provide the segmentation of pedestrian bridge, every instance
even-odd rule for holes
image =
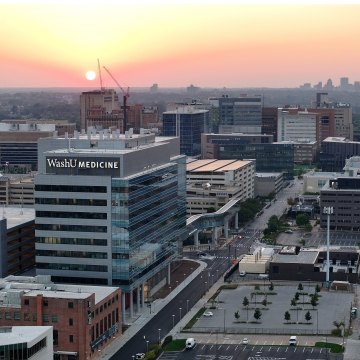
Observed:
[[[242,199],[239,198],[231,200],[218,210],[212,213],[199,214],[191,216],[187,220],[187,228],[189,232],[189,236],[194,236],[194,244],[197,248],[199,244],[198,239],[198,232],[212,227],[212,241],[214,246],[217,242],[217,231],[216,231],[218,227],[224,227],[224,234],[227,239],[229,235],[229,223],[231,219],[235,217],[235,228],[238,229],[238,212],[240,209],[240,202]]]

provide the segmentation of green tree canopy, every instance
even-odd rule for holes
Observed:
[[[301,213],[303,214],[298,214],[296,217],[296,224],[299,226],[305,226],[309,224],[310,222],[310,218],[308,214]]]

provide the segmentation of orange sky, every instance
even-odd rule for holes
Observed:
[[[163,1],[66,1],[16,1],[12,3],[0,0],[0,87],[97,86],[98,79],[91,83],[83,77],[87,70],[97,70],[97,58],[107,67],[121,84],[133,87],[143,86],[148,87],[155,83],[162,87],[187,86],[191,84],[203,87],[295,87],[305,82],[315,83],[332,78],[336,86],[340,77],[347,76],[351,82],[360,81],[360,46],[360,4],[335,5],[331,4],[249,4],[230,1],[225,4],[215,1],[169,2]],[[116,85],[103,70],[104,85],[111,87]]]

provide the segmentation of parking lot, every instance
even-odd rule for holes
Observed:
[[[177,352],[164,352],[160,358],[162,360],[214,360],[291,360],[316,360],[329,359],[325,349],[312,348],[308,347],[270,346],[265,346],[230,344],[205,344],[199,343],[192,349],[187,351]],[[334,355],[330,358],[334,360],[339,360],[343,359],[343,355]]]
[[[318,305],[314,308],[310,304],[310,297],[305,293],[314,294],[314,284],[303,283],[303,291],[298,290],[298,283],[291,285],[274,285],[273,295],[266,295],[267,305],[261,304],[265,298],[264,291],[269,292],[268,288],[269,282],[265,280],[260,286],[260,294],[255,295],[254,285],[242,285],[235,289],[223,289],[214,303],[209,303],[209,306],[217,308],[209,309],[214,316],[201,316],[192,328],[195,331],[207,332],[216,331],[224,333],[229,332],[246,333],[311,334],[330,334],[334,326],[333,321],[345,321],[348,325],[350,314],[350,309],[354,299],[354,293],[320,291]],[[297,291],[301,293],[296,306],[291,306],[291,301]],[[261,317],[258,321],[254,317],[255,308],[261,309]],[[243,300],[246,296],[249,301],[249,306],[243,306]],[[284,317],[287,310],[290,314],[290,319],[286,321]],[[312,319],[306,320],[305,315],[308,311]],[[235,318],[235,311],[239,311],[240,318]]]
[[[301,240],[305,240],[305,247],[317,247],[326,244],[326,235],[327,237],[326,229],[321,229],[317,226],[310,232],[305,232],[302,230],[293,230],[293,234],[283,233],[279,234],[277,241],[278,244],[287,245],[299,245]],[[360,233],[330,230],[330,244],[338,246],[355,246],[357,247],[360,243]]]

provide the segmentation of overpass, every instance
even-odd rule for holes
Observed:
[[[229,235],[229,223],[232,218],[235,217],[235,229],[238,229],[238,212],[240,209],[240,204],[239,204],[242,199],[238,198],[237,199],[233,199],[226,203],[225,205],[215,212],[211,213],[199,214],[192,216],[187,219],[187,228],[189,232],[189,236],[194,236],[194,246],[198,249],[199,243],[198,236],[199,232],[208,228],[212,228],[212,246],[216,246],[217,242],[217,227],[224,227],[224,234],[227,239]]]

